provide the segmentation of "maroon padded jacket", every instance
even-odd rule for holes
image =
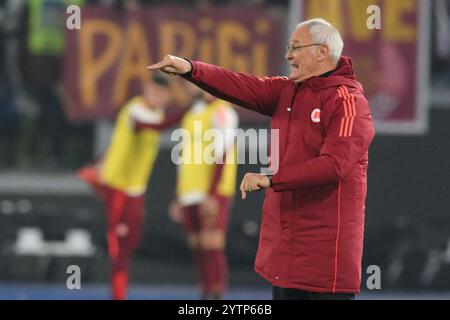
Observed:
[[[262,213],[262,219],[259,244],[254,269],[274,286],[326,293],[358,293],[360,289],[363,246],[365,201],[367,185],[368,150],[375,132],[368,102],[364,96],[362,85],[356,81],[350,58],[342,57],[335,71],[326,77],[313,77],[300,84],[283,77],[260,77],[234,72],[212,65],[192,60],[193,70],[185,78],[211,93],[230,102],[271,117],[271,128],[279,130],[279,170],[273,177],[273,187],[266,190]]]

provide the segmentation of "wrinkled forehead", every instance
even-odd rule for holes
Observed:
[[[298,28],[297,28],[293,31],[289,40],[289,42],[294,44],[303,45],[311,43],[311,37],[310,30],[309,26],[303,26]]]

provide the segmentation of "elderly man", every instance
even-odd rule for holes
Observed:
[[[266,188],[259,245],[254,269],[264,278],[273,284],[273,299],[352,299],[360,290],[364,227],[364,214],[367,183],[368,149],[374,135],[374,127],[367,100],[364,96],[362,85],[356,81],[350,58],[342,57],[343,42],[338,30],[322,19],[314,19],[300,23],[291,35],[285,56],[291,67],[289,78],[281,77],[259,77],[233,72],[205,63],[187,60],[169,55],[160,62],[148,67],[168,73],[180,75],[220,98],[271,117],[271,128],[279,130],[279,171],[272,176],[250,173],[246,174],[241,184],[242,198],[247,197],[245,193]]]

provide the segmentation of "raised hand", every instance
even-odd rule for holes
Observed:
[[[192,68],[191,64],[186,60],[182,58],[175,56],[170,55],[166,55],[163,60],[157,63],[151,65],[146,68],[152,70],[159,70],[167,74],[175,75],[184,74],[190,72]]]

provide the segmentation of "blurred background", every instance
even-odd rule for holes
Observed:
[[[260,75],[285,75],[284,50],[290,33],[298,22],[305,18],[322,17],[337,25],[345,41],[344,54],[351,56],[359,79],[365,87],[376,123],[377,134],[370,151],[365,246],[360,299],[397,298],[450,298],[450,0],[356,0],[196,0],[127,1],[101,0],[0,0],[0,299],[108,299],[109,269],[105,235],[106,218],[101,204],[88,187],[75,176],[77,170],[100,155],[108,145],[115,115],[127,100],[137,94],[148,74],[145,67],[169,53],[213,63],[235,70]],[[169,203],[174,193],[176,169],[170,158],[171,147],[170,130],[162,136],[162,146],[149,186],[143,238],[132,264],[130,299],[199,299],[199,294],[190,255],[180,226],[171,222],[167,213]],[[236,196],[231,216],[227,246],[230,270],[229,299],[271,299],[270,288],[252,269],[258,241],[263,193],[256,193],[243,202]],[[267,128],[270,119],[240,110],[240,128]],[[80,265],[82,289],[71,291],[66,288],[68,265]],[[371,274],[364,273],[371,264],[381,268],[381,290],[368,290],[365,283]],[[68,29],[66,8],[73,3],[81,8],[81,29]],[[370,29],[366,23],[375,11],[366,10],[375,3],[381,10],[381,29]],[[175,104],[187,104],[186,94],[181,84],[174,90]],[[247,171],[257,172],[262,165],[239,165],[238,181]]]

